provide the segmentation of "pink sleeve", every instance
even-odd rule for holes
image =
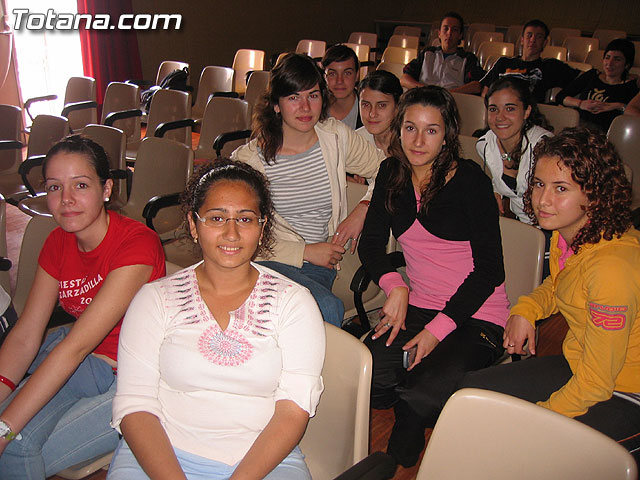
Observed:
[[[432,334],[440,341],[441,341],[457,327],[455,322],[451,318],[445,314],[440,311],[433,319],[433,320],[426,325],[425,328],[427,330]]]
[[[403,287],[409,289],[401,275],[397,272],[390,272],[385,274],[380,278],[379,283],[380,289],[381,287],[388,297],[393,288],[398,287]]]

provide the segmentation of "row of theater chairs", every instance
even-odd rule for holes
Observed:
[[[249,49],[237,49],[231,68],[226,66],[226,70],[221,70],[205,73],[206,68],[201,74],[200,81],[206,84],[213,82],[219,90],[214,91],[236,92],[243,95],[246,90],[246,76],[248,72],[253,71],[264,70],[265,52],[261,50]],[[139,81],[130,81],[130,83],[141,84],[146,86],[159,85],[166,76],[176,70],[189,69],[189,63],[179,61],[165,60],[159,65],[156,77],[155,84],[149,82]],[[206,97],[204,102],[200,102],[201,109],[206,101]]]
[[[243,100],[228,97],[236,96],[231,90],[232,68],[218,66],[208,66],[203,70],[197,92],[196,100],[193,106],[190,93],[176,90],[158,90],[153,96],[147,117],[145,137],[163,136],[191,146],[192,130],[200,130],[200,140],[196,150],[196,158],[210,158],[214,156],[213,145],[215,138],[222,132],[247,129],[249,125],[252,109],[267,88],[270,73],[265,71],[255,71],[251,73]],[[104,124],[121,128],[127,133],[127,158],[132,165],[135,161],[136,152],[140,142],[140,126],[143,112],[139,105],[139,87],[130,83],[112,82],[107,88],[104,101],[102,119]]]
[[[603,48],[612,40],[616,38],[626,38],[626,31],[597,29],[591,37],[582,37],[579,29],[555,28],[551,30],[548,47],[558,47],[562,48],[567,38],[571,37],[564,48],[568,49],[563,53],[558,53],[554,48],[550,48],[548,52],[543,53],[543,57],[554,57],[566,61],[591,64],[597,68],[601,63],[602,54],[596,59],[587,60],[587,56],[591,51]],[[464,44],[468,50],[476,54],[481,44],[486,41],[510,43],[514,45],[514,52],[519,54],[521,46],[522,25],[512,25],[508,27],[505,33],[496,31],[495,24],[472,23],[466,28]],[[399,47],[417,51],[423,45],[420,41],[422,32],[419,27],[397,26],[387,46]],[[378,40],[376,34],[363,32],[353,32],[349,38],[349,42],[368,44],[372,48],[377,47]],[[427,44],[437,44],[439,22],[432,22],[432,27]],[[637,51],[634,66],[640,67],[640,42],[635,42]]]
[[[541,58],[555,58],[561,61],[568,62],[570,66],[585,71],[593,67],[601,69],[604,51],[599,49],[599,43],[598,39],[582,37],[566,37],[563,46],[547,45],[541,54]],[[505,36],[500,32],[476,32],[471,43],[469,50],[477,56],[481,66],[488,71],[499,57],[504,56],[510,57],[520,50],[519,42],[515,44],[503,41]],[[386,47],[382,55],[382,61],[396,63],[405,64],[417,57],[418,52],[417,48],[410,46],[404,46],[397,44]],[[640,67],[635,67],[639,72]]]
[[[186,145],[168,139],[148,138],[141,142],[138,157],[139,163],[132,176],[130,195],[127,188],[126,149],[125,135],[122,130],[102,125],[88,125],[81,132],[104,147],[108,154],[115,182],[111,200],[111,207],[132,218],[143,221],[142,212],[147,202],[154,196],[183,191],[193,168],[193,151]],[[21,108],[0,104],[0,137],[5,139],[0,142],[0,193],[9,201],[30,215],[49,215],[42,180],[42,162],[47,151],[58,141],[69,133],[68,119],[56,116],[40,115],[34,119],[27,147],[27,159],[22,161],[22,143],[18,141],[21,125]],[[181,224],[181,219],[174,211],[163,212],[159,230],[171,230]]]
[[[80,77],[71,77],[67,83],[64,98],[64,105],[61,115],[69,120],[69,128],[71,132],[79,130],[88,124],[97,122],[96,81],[90,77],[82,76]],[[32,111],[32,107],[36,107],[44,102],[57,99],[57,95],[52,94],[27,99],[24,103],[24,108],[31,121],[34,122],[36,114]]]
[[[0,128],[0,136],[6,140],[0,145],[0,166],[0,192],[15,204],[23,200],[20,207],[30,214],[46,214],[46,200],[42,195],[40,166],[43,156],[53,144],[70,132],[67,119],[62,117],[40,115],[34,119],[33,128],[29,138],[27,153],[28,161],[22,163],[21,126],[21,111],[19,107],[2,106],[3,112]],[[205,121],[198,152],[201,158],[214,158],[213,144],[216,136],[220,133],[231,130],[246,129],[249,123],[249,110],[245,101],[229,98],[214,98],[208,108],[207,118],[211,121]],[[132,152],[140,147],[139,124],[135,119],[118,117],[118,113],[110,112],[110,108],[119,109],[126,105],[122,97],[128,97],[130,106],[138,105],[138,87],[133,84],[109,84],[105,98],[103,119],[108,123],[126,127],[134,120],[134,126],[130,129],[133,133],[133,142],[128,143],[129,159],[133,160]],[[157,127],[172,121],[190,119],[190,98],[188,93],[179,91],[161,90],[153,98],[148,132],[156,133]],[[124,183],[125,176],[117,178],[116,199],[115,203],[123,207],[126,202],[128,188],[119,186]],[[189,128],[183,128],[184,133],[180,137],[180,132],[167,129],[167,136],[174,135],[175,139],[186,145],[191,146],[191,133]],[[113,169],[122,172],[123,166],[118,164],[120,157],[117,153],[112,151],[110,156],[113,160]],[[152,195],[140,201],[139,212]],[[112,92],[125,90],[125,95],[111,95]],[[111,102],[116,96],[120,100]],[[181,187],[169,191],[180,191]],[[98,126],[90,126],[95,131]],[[164,190],[155,193],[168,193]],[[263,79],[263,90],[266,83]],[[133,191],[140,191],[139,187]]]

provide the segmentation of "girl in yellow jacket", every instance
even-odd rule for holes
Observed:
[[[563,355],[538,358],[491,368],[469,374],[461,386],[484,388],[517,396],[587,424],[620,442],[639,458],[640,436],[640,249],[640,233],[631,226],[631,186],[625,175],[622,161],[604,136],[581,129],[568,129],[556,137],[545,138],[536,146],[532,173],[525,196],[525,210],[542,228],[554,231],[551,242],[550,276],[529,295],[521,297],[513,308],[504,333],[504,347],[508,353],[524,353],[523,346],[528,342],[531,353],[535,354],[535,322],[559,311],[566,319],[569,329],[563,343]]]

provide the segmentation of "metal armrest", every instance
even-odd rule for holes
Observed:
[[[633,224],[636,229],[640,229],[640,207],[639,207],[635,209],[634,209],[631,214]]]
[[[387,480],[393,477],[396,470],[396,463],[392,456],[380,451],[376,451],[351,467],[333,480]]]
[[[154,135],[156,137],[162,138],[167,131],[188,127],[194,128],[196,123],[194,119],[183,119],[174,121],[160,123],[155,130]]]
[[[128,170],[118,169],[111,169],[110,172],[113,179],[127,179],[128,174]]]
[[[245,85],[248,85],[248,82],[250,77],[254,72],[254,70],[248,70],[245,74]]]
[[[112,126],[116,121],[136,117],[143,117],[143,111],[139,109],[132,109],[128,110],[113,112],[106,116],[104,123],[107,126]]]
[[[234,98],[238,98],[241,96],[236,92],[228,92],[218,91],[220,92],[215,92],[209,95],[209,100],[213,97],[219,97]]]
[[[150,228],[155,231],[153,220],[161,209],[173,206],[176,206],[180,204],[180,197],[181,193],[172,193],[174,194],[169,194],[152,197],[147,203],[144,208],[142,214],[146,221],[146,225]]]
[[[133,84],[139,86],[141,90],[146,89],[147,89],[155,84],[151,81],[142,79],[128,79],[130,80],[125,80],[124,84],[125,83]]]
[[[29,109],[32,104],[37,102],[44,101],[50,101],[54,100],[58,98],[57,95],[47,95],[43,96],[35,97],[28,99],[24,102],[24,107],[32,122],[34,118],[30,112]]]
[[[23,183],[27,188],[29,192],[32,196],[38,195],[34,188],[31,184],[27,176],[33,167],[42,166],[46,155],[38,155],[29,157],[23,162],[19,165],[18,172],[22,179]]]
[[[231,141],[239,140],[251,137],[251,130],[237,130],[239,131],[227,132],[223,133],[217,136],[213,144],[213,148],[216,152],[216,154],[219,158],[221,156],[221,152],[225,144]]]
[[[0,140],[0,150],[11,150],[22,149],[25,145],[21,142],[16,140]]]
[[[66,118],[68,118],[69,113],[73,111],[92,108],[97,108],[97,103],[93,101],[82,101],[80,102],[75,102],[67,104],[64,107],[61,115]]]
[[[371,61],[362,61],[364,62],[359,62],[360,67],[371,67],[375,66],[375,62]]]
[[[366,327],[363,322],[368,322],[367,313],[363,305],[362,296],[367,289],[371,281],[371,278],[362,264],[355,273],[350,284],[350,288],[354,293],[354,304],[362,325]],[[406,265],[402,252],[397,251],[386,254],[391,262],[393,267],[397,269]],[[368,328],[372,328],[370,324]]]
[[[12,268],[12,263],[10,259],[6,257],[0,257],[0,271],[8,271]]]

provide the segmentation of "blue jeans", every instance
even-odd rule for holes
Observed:
[[[115,449],[119,438],[117,433],[109,424],[112,414],[112,402],[116,388],[115,376],[107,363],[89,354],[76,371],[57,393],[27,424],[21,431],[22,439],[12,441],[0,457],[0,480],[41,480],[75,464],[103,455]],[[61,329],[48,336],[29,370],[31,374],[53,349],[68,333],[68,329]],[[0,412],[4,410],[22,387],[28,380],[23,381],[19,388],[0,405]]]
[[[274,261],[260,261],[259,264],[272,269],[286,276],[310,290],[320,309],[324,321],[340,328],[342,325],[344,314],[344,305],[342,301],[332,293],[331,289],[336,276],[336,270],[305,262],[301,268]]]
[[[188,480],[224,480],[230,478],[238,464],[229,465],[202,457],[174,448],[176,456]],[[118,446],[111,463],[107,476],[107,480],[150,480],[140,466],[131,450],[123,439]],[[304,456],[297,445],[288,456],[266,476],[264,480],[311,480],[311,476],[304,461]]]

